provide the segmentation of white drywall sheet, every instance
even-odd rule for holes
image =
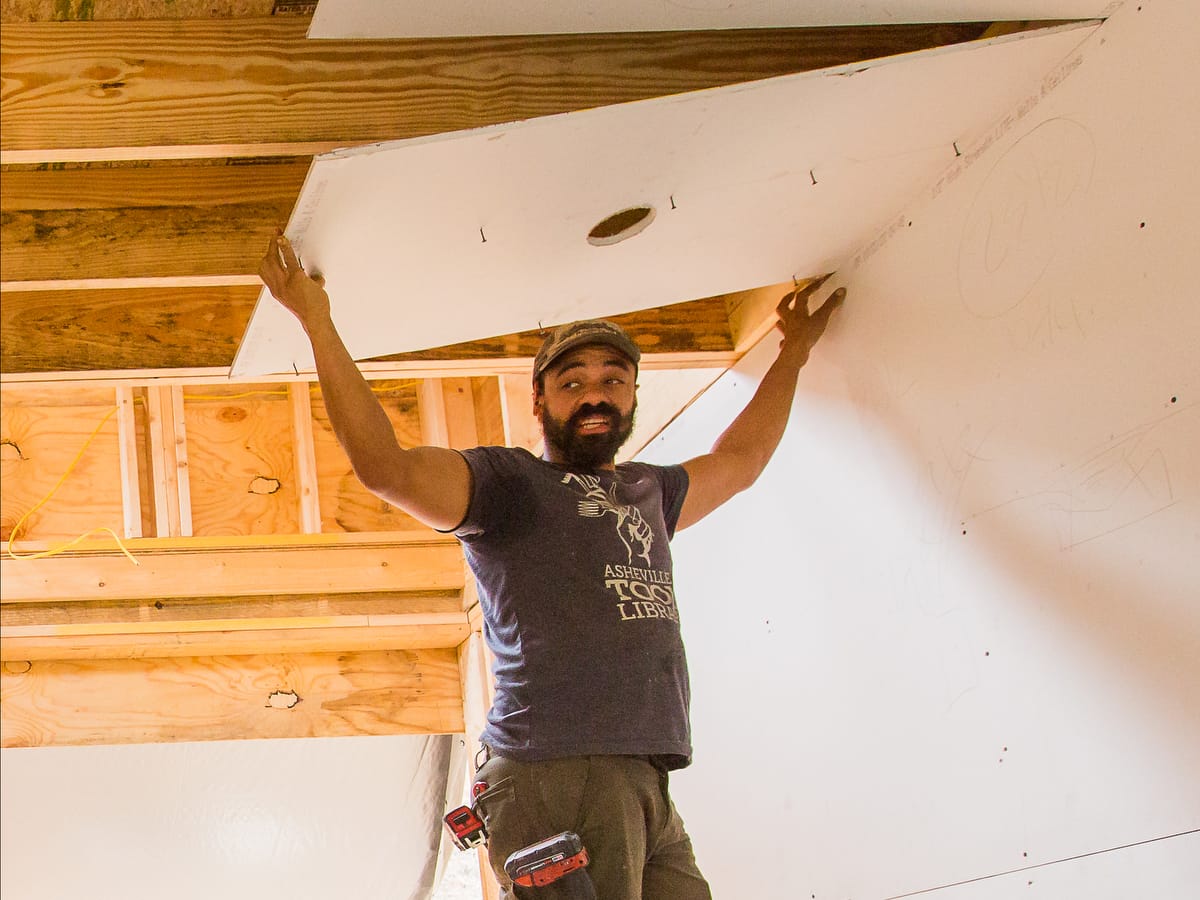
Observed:
[[[325,274],[339,330],[356,359],[450,344],[593,316],[609,315],[781,282],[830,270],[954,160],[957,146],[966,146],[1096,28],[1068,26],[838,68],[457,133],[341,151],[315,159],[287,230],[306,265]],[[311,349],[297,322],[263,291],[233,365],[234,376],[261,375],[312,369]],[[586,240],[591,227],[619,210],[642,204],[653,206],[657,217],[642,233],[612,246],[594,246]]]
[[[1115,15],[1060,70],[1034,89],[939,182],[837,270],[850,295],[802,374],[789,430],[760,484],[672,542],[676,589],[692,675],[696,764],[672,778],[673,791],[716,895],[787,900],[808,897],[1102,900],[1195,898],[1200,878],[1200,306],[1194,271],[1200,240],[1200,21],[1190,0],[1146,0]],[[704,451],[746,401],[775,351],[764,345],[709,390],[642,457],[671,462]]]
[[[460,797],[465,760],[461,736],[425,736],[312,738],[78,747],[4,749],[0,777],[1,874],[4,896],[29,900],[151,900],[168,897],[178,900],[271,900],[351,897],[366,900],[426,900],[433,884],[448,797]]]
[[[602,3],[548,3],[543,0],[521,0],[492,4],[468,0],[447,0],[434,4],[413,0],[319,0],[309,31],[310,38],[369,38],[531,34],[821,26],[966,21],[1081,19],[1105,16],[1120,6],[1121,0],[891,0],[632,0],[606,0]]]

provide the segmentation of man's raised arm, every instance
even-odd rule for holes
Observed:
[[[464,518],[469,500],[470,476],[465,460],[456,452],[444,448],[424,447],[401,449],[387,414],[361,374],[333,325],[323,277],[306,274],[287,238],[281,234],[274,237],[259,267],[260,276],[275,298],[297,317],[312,344],[321,391],[335,435],[351,461],[355,474],[370,491],[431,527],[446,530],[456,527]]]
[[[689,486],[677,528],[684,528],[698,521],[737,493],[751,486],[766,466],[785,432],[796,389],[799,371],[807,361],[812,348],[823,333],[831,315],[844,302],[845,290],[840,288],[815,312],[809,313],[807,303],[829,275],[800,290],[786,295],[777,309],[778,326],[783,333],[779,354],[746,407],[715,443],[709,453],[683,463],[689,477]]]

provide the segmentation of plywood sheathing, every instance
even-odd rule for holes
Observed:
[[[463,731],[462,698],[457,657],[454,649],[293,654],[86,661],[32,661],[4,664],[0,705],[3,735],[0,746],[17,747],[299,737],[455,733]]]

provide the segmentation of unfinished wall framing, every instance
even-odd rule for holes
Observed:
[[[166,383],[148,377],[140,382],[7,384],[3,392],[4,538],[16,537],[2,565],[3,746],[22,746],[354,734],[449,733],[461,731],[463,698],[455,649],[471,635],[469,582],[457,544],[364,492],[329,429],[317,385],[299,379],[288,384]],[[463,441],[482,435],[503,441],[497,376],[458,379],[383,379],[372,382],[403,443],[415,444],[432,427]],[[96,528],[111,529],[77,544],[67,543]]]

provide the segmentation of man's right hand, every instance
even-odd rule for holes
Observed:
[[[324,277],[320,275],[310,276],[303,268],[289,240],[278,230],[259,266],[259,275],[274,297],[297,317],[307,332],[312,325],[328,320],[330,315],[329,297],[324,288]]]

